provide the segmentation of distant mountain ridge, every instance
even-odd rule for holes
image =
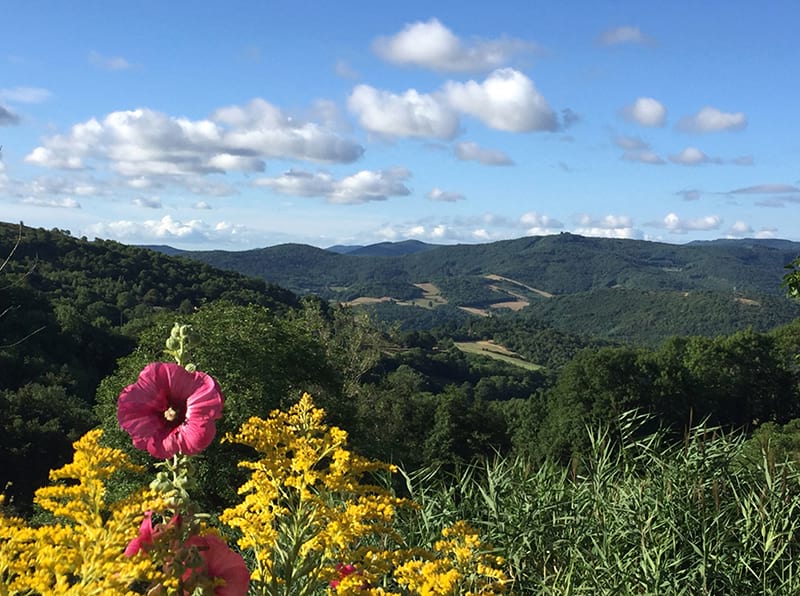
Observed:
[[[416,241],[386,242],[340,252],[299,244],[286,244],[244,251],[177,251],[171,253],[267,280],[302,294],[312,292],[331,299],[352,297],[354,289],[360,295],[370,286],[380,287],[436,281],[444,283],[454,279],[473,279],[488,275],[499,275],[556,295],[618,287],[622,288],[687,291],[748,291],[775,295],[781,293],[780,285],[785,266],[800,253],[800,243],[783,240],[722,240],[678,245],[638,240],[595,238],[563,233],[557,235],[527,237],[481,244],[435,245]]]

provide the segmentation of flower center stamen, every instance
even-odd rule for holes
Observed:
[[[178,414],[178,412],[171,407],[169,407],[163,414],[165,419],[170,422],[174,422]]]

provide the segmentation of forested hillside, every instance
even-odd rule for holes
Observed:
[[[563,579],[553,557],[582,558],[605,533],[629,538],[642,510],[652,510],[658,536],[668,536],[675,556],[706,571],[686,542],[692,519],[714,524],[725,517],[725,545],[746,534],[728,528],[750,521],[750,498],[771,503],[775,513],[763,516],[757,530],[793,516],[780,488],[764,493],[764,484],[795,481],[800,454],[800,318],[765,332],[749,329],[722,335],[711,313],[726,317],[720,293],[707,290],[683,294],[671,289],[673,310],[657,316],[659,304],[651,303],[652,324],[669,333],[696,311],[709,321],[699,334],[673,336],[654,346],[623,343],[625,332],[605,340],[592,318],[567,307],[558,317],[574,316],[574,331],[560,330],[530,309],[503,316],[476,316],[449,304],[427,305],[442,300],[430,283],[419,288],[427,294],[418,312],[429,315],[449,309],[460,315],[409,332],[370,318],[365,311],[312,296],[301,297],[266,282],[140,248],[75,238],[62,231],[1,226],[0,249],[8,258],[0,270],[0,478],[9,499],[1,508],[31,515],[33,490],[47,481],[47,471],[70,460],[71,442],[93,427],[102,426],[106,442],[145,466],[149,460],[117,425],[117,398],[148,363],[166,359],[164,340],[175,322],[191,326],[193,363],[216,379],[224,395],[224,415],[217,425],[221,437],[234,432],[252,416],[266,417],[277,408],[285,410],[307,391],[326,412],[326,420],[344,429],[355,452],[401,466],[404,474],[392,488],[421,502],[423,522],[410,516],[402,521],[409,541],[431,541],[432,527],[466,517],[478,523],[507,557],[517,593]],[[219,511],[234,504],[245,472],[235,464],[251,452],[224,440],[213,444],[193,464],[200,490],[196,498],[204,510]],[[603,299],[593,312],[600,319],[656,291],[608,288],[586,293]],[[624,561],[622,541],[599,551],[608,575]],[[742,566],[729,566],[713,580],[719,586],[753,585],[749,578],[736,576]],[[593,514],[570,524],[546,516],[557,509],[562,517],[587,506],[607,521],[598,526]],[[577,561],[569,573],[588,586],[597,579]],[[118,477],[114,490],[122,494],[139,480],[134,472]],[[800,527],[792,522],[774,535],[788,541]],[[642,310],[629,309],[628,326],[642,325]],[[787,278],[793,297],[799,286],[796,266]],[[531,551],[546,563],[543,569],[528,564]],[[791,567],[790,550],[775,555]],[[780,302],[781,284],[766,298]],[[772,565],[758,571],[765,586]],[[557,299],[540,295],[542,304],[558,305]],[[410,308],[382,302],[371,308]],[[318,254],[306,246],[290,254]],[[757,307],[737,295],[742,309]],[[518,285],[495,277],[493,283]],[[549,503],[555,493],[566,499]]]
[[[717,335],[752,328],[763,332],[800,316],[800,307],[781,294],[780,283],[786,266],[800,251],[800,244],[786,241],[737,240],[693,243],[680,245],[641,241],[589,238],[568,234],[469,245],[444,246],[383,243],[339,253],[302,245],[291,244],[240,252],[178,252],[183,256],[275,282],[302,295],[312,294],[366,308],[376,320],[399,324],[403,330],[421,330],[466,321],[465,312],[472,316],[503,315],[522,311],[565,333],[583,333],[602,339],[656,346],[671,335]]]

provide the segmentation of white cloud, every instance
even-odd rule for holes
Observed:
[[[652,127],[663,127],[666,121],[667,110],[658,100],[648,97],[638,97],[634,103],[623,108],[622,114],[625,119],[643,126]]]
[[[195,209],[200,210],[208,210],[212,209],[211,205],[208,203],[204,201],[200,201],[195,203],[191,206]]]
[[[58,199],[54,198],[32,197],[28,197],[22,200],[22,203],[29,205],[44,207],[49,207],[73,209],[81,208],[80,204],[77,200],[70,198],[64,198]]]
[[[114,57],[101,55],[101,54],[95,51],[91,51],[88,56],[89,62],[93,65],[104,70],[115,71],[128,70],[134,66],[126,59],[118,56]]]
[[[111,238],[123,241],[134,242],[166,241],[197,242],[205,242],[209,241],[222,242],[231,241],[236,237],[247,233],[247,229],[242,226],[234,225],[224,222],[219,222],[213,225],[197,219],[185,221],[174,220],[170,215],[166,215],[159,220],[132,221],[128,220],[123,220],[93,224],[86,231],[88,235],[104,238]]]
[[[527,235],[548,235],[564,227],[561,222],[546,215],[540,214],[536,212],[527,212],[519,217],[519,224],[524,228]]]
[[[470,81],[463,83],[449,81],[444,86],[443,93],[448,103],[459,111],[474,116],[492,128],[512,132],[553,131],[559,129],[556,115],[530,79],[520,72],[511,68],[504,68],[494,71],[481,83]]]
[[[681,219],[676,213],[668,213],[661,222],[650,223],[654,227],[659,227],[676,234],[683,234],[692,231],[706,231],[719,229],[723,219],[716,215],[712,215],[694,219]]]
[[[677,164],[689,166],[693,166],[710,163],[719,163],[718,159],[711,158],[696,147],[686,147],[681,152],[669,156],[670,161]]]
[[[317,123],[298,120],[285,113],[278,108],[259,98],[252,101],[244,106],[231,106],[216,111],[212,116],[211,121],[232,126],[233,130],[227,131],[224,136],[224,141],[230,152],[245,154],[249,152],[266,158],[295,159],[326,163],[350,163],[360,158],[365,150],[355,142],[343,138]]]
[[[743,221],[737,221],[732,224],[728,232],[728,235],[734,237],[743,237],[747,236],[752,235],[753,229],[750,225]]]
[[[601,218],[596,218],[586,214],[582,214],[576,218],[577,227],[573,231],[574,233],[585,236],[616,238],[641,238],[641,233],[634,229],[632,220],[629,216],[607,215]]]
[[[132,199],[131,203],[138,207],[154,209],[158,209],[162,207],[161,199],[158,197],[137,197]]]
[[[652,45],[654,42],[652,38],[642,33],[639,27],[629,26],[621,26],[604,31],[599,35],[596,41],[599,45],[608,46],[625,44]]]
[[[741,221],[737,221],[728,229],[727,237],[731,238],[754,237],[760,239],[774,238],[777,233],[777,229],[763,227],[756,231],[748,223]]]
[[[466,199],[462,193],[444,191],[435,186],[427,195],[429,200],[443,202],[455,202]]]
[[[295,196],[314,197],[325,197],[328,202],[338,204],[358,204],[373,201],[383,201],[392,196],[408,196],[411,191],[405,186],[405,182],[410,176],[410,172],[403,167],[379,171],[363,170],[339,180],[324,172],[311,173],[299,170],[290,170],[280,176],[272,178],[262,178],[256,181],[255,185],[267,187],[277,193]]]
[[[756,233],[755,237],[759,239],[775,238],[777,234],[778,230],[772,227],[768,228],[764,227],[759,229]]]
[[[615,228],[611,229],[602,227],[595,228],[576,227],[571,233],[589,237],[596,237],[620,239],[641,239],[643,236],[641,232],[633,228]]]
[[[558,129],[558,118],[529,78],[515,69],[505,68],[494,71],[481,83],[471,80],[464,83],[449,81],[436,93],[426,94],[410,89],[400,95],[365,85],[356,86],[348,99],[348,108],[357,116],[362,127],[373,133],[389,137],[412,137],[452,139],[459,133],[459,113],[475,117],[491,128],[512,132],[553,131]]]
[[[685,132],[700,133],[741,130],[747,126],[747,118],[743,112],[729,113],[723,112],[716,108],[707,106],[703,108],[694,115],[685,117],[680,120],[677,125],[677,129]]]
[[[208,166],[221,172],[230,171],[259,172],[263,172],[265,168],[265,164],[263,160],[257,157],[238,155],[234,155],[227,153],[221,153],[211,157],[207,162]]]
[[[387,61],[400,65],[421,67],[435,70],[460,72],[489,70],[505,65],[516,54],[536,49],[535,44],[516,39],[502,38],[495,40],[485,40],[477,39],[466,45],[449,29],[434,18],[426,22],[417,22],[406,25],[400,32],[392,36],[377,38],[373,44],[374,51]]]
[[[379,90],[367,85],[357,85],[348,99],[348,107],[357,116],[362,127],[371,132],[391,137],[429,137],[443,139],[452,139],[458,132],[459,123],[457,115],[450,107],[435,96],[419,93],[412,88],[401,95]]]
[[[217,110],[210,119],[196,120],[175,117],[148,109],[113,112],[100,121],[94,118],[73,126],[67,134],[48,137],[25,158],[26,162],[45,167],[64,169],[82,169],[90,167],[90,163],[105,164],[114,172],[144,184],[155,184],[147,178],[165,178],[196,177],[211,173],[233,171],[263,171],[265,158],[296,159],[320,162],[352,162],[362,155],[363,147],[311,122],[297,121],[263,100],[257,99],[244,106],[231,106]]]
[[[455,144],[454,149],[454,153],[459,160],[466,161],[476,161],[486,165],[501,166],[514,165],[513,161],[508,155],[501,151],[492,149],[483,148],[474,142],[460,142]]]
[[[106,190],[103,182],[90,178],[79,177],[77,178],[53,177],[39,177],[22,185],[21,190],[21,194],[28,194],[40,196],[45,195],[62,195],[95,196],[106,194]]]
[[[8,101],[14,103],[40,103],[45,101],[51,97],[51,93],[48,89],[33,87],[16,87],[14,88],[0,89],[0,100]]]

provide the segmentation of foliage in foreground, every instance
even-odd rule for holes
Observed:
[[[196,337],[188,325],[175,325],[166,350],[178,363],[149,363],[118,398],[117,420],[137,447],[155,457],[156,479],[118,499],[112,489],[117,471],[144,472],[122,450],[101,445],[102,429],[92,430],[76,443],[74,461],[50,474],[55,484],[36,491],[36,503],[53,517],[39,525],[0,513],[0,594],[126,594],[214,596],[337,594],[497,594],[505,591],[507,581],[500,558],[486,552],[476,531],[462,520],[441,529],[442,538],[426,548],[409,548],[394,525],[397,510],[415,505],[393,495],[389,489],[369,482],[378,472],[393,472],[393,467],[363,458],[346,449],[347,432],[323,424],[324,414],[306,393],[287,413],[276,410],[265,420],[254,415],[226,440],[253,448],[259,456],[239,463],[251,473],[239,490],[241,502],[222,511],[204,512],[190,494],[197,488],[192,463],[211,444],[225,399],[216,380],[189,363],[188,348]],[[227,545],[225,533],[240,547],[241,555]]]
[[[404,519],[404,533],[409,540],[429,540],[435,528],[457,519],[468,519],[507,561],[513,593],[528,594],[791,594],[800,592],[800,467],[778,461],[768,443],[745,442],[743,435],[724,435],[717,429],[699,426],[676,445],[659,432],[642,439],[633,438],[642,418],[626,413],[620,437],[596,430],[589,433],[591,449],[570,467],[547,463],[533,469],[524,459],[497,458],[445,475],[433,467],[407,475],[408,492],[421,507],[421,514]]]

